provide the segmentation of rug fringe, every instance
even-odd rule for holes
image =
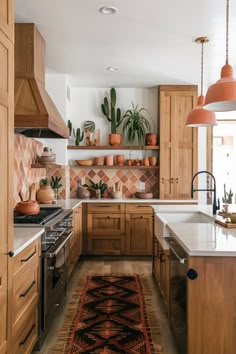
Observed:
[[[100,273],[96,274],[92,273],[94,274],[82,275],[80,278],[77,286],[73,293],[72,298],[66,309],[66,313],[63,325],[58,334],[56,342],[50,350],[48,354],[57,354],[68,353],[70,341],[69,340],[73,332],[73,329],[75,325],[76,316],[81,302],[81,295],[85,286],[89,276],[138,276],[142,289],[144,305],[144,310],[145,318],[148,324],[147,330],[149,335],[151,339],[150,343],[151,345],[152,354],[162,354],[162,348],[160,344],[160,339],[161,335],[160,328],[158,324],[158,320],[154,309],[153,308],[152,296],[152,292],[148,284],[147,276],[143,274],[105,273]]]

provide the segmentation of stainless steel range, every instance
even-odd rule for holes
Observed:
[[[14,210],[14,221],[15,227],[45,227],[45,232],[41,239],[41,247],[42,251],[40,292],[39,305],[39,339],[34,349],[39,350],[42,346],[45,337],[49,329],[53,317],[57,308],[66,292],[68,278],[67,275],[69,248],[69,240],[73,233],[72,210],[64,209],[57,207],[41,207],[38,215],[19,215]]]

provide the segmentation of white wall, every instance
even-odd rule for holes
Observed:
[[[110,88],[71,88],[71,99],[70,114],[73,128],[83,128],[84,122],[87,120],[95,121],[96,129],[100,128],[101,141],[101,145],[109,145],[108,138],[110,131],[110,123],[103,114],[101,110],[101,105],[105,96],[110,97]],[[116,107],[121,109],[122,114],[133,106],[132,105],[131,100],[136,105],[138,104],[140,108],[143,107],[149,111],[151,119],[147,113],[146,118],[153,122],[153,131],[157,132],[157,113],[158,91],[157,87],[152,88],[116,88],[117,98],[117,102]],[[69,155],[71,160],[94,157],[94,151],[89,151],[76,151],[70,150]],[[96,155],[99,156],[104,155],[104,151],[96,151]],[[122,133],[122,126],[119,126],[118,132]],[[113,152],[109,150],[109,154],[113,154]],[[84,141],[80,144],[85,145]],[[116,155],[120,152],[116,151]],[[123,141],[124,145],[127,142]]]

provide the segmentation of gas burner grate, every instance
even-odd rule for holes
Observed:
[[[58,214],[62,212],[64,210],[60,207],[41,207],[39,213],[35,215],[24,215],[18,214],[14,209],[14,224],[32,224],[45,225],[47,221]]]

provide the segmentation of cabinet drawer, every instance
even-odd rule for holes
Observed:
[[[117,214],[113,213],[109,214],[108,213],[104,214],[95,213],[91,214],[88,214],[87,223],[87,229],[88,235],[124,235],[124,215]]]
[[[36,301],[31,304],[29,308],[24,315],[20,317],[15,326],[13,326],[13,330],[12,335],[13,339],[12,344],[12,354],[30,354],[37,340],[38,336],[38,314],[37,303]]]
[[[137,213],[141,214],[143,213],[147,214],[151,214],[153,213],[153,209],[151,208],[149,202],[148,204],[140,203],[129,203],[131,204],[126,204],[126,212],[129,213]]]
[[[38,295],[38,268],[32,267],[27,266],[21,271],[16,274],[13,278],[13,316],[12,320],[13,324],[17,321],[18,317],[29,307],[30,303],[37,301]]]
[[[33,242],[28,246],[21,252],[17,255],[14,257],[13,266],[13,275],[17,272],[24,268],[27,264],[31,263],[32,264],[38,264],[39,250],[39,241],[37,240],[34,242]]]
[[[107,203],[97,203],[89,204],[88,202],[87,207],[87,212],[90,213],[94,213],[92,212],[99,213],[124,213],[125,209],[125,205],[124,204],[120,204],[112,203],[111,204]]]
[[[93,236],[88,237],[88,254],[93,255],[121,255],[125,254],[125,238],[119,236],[109,235],[107,236]]]

